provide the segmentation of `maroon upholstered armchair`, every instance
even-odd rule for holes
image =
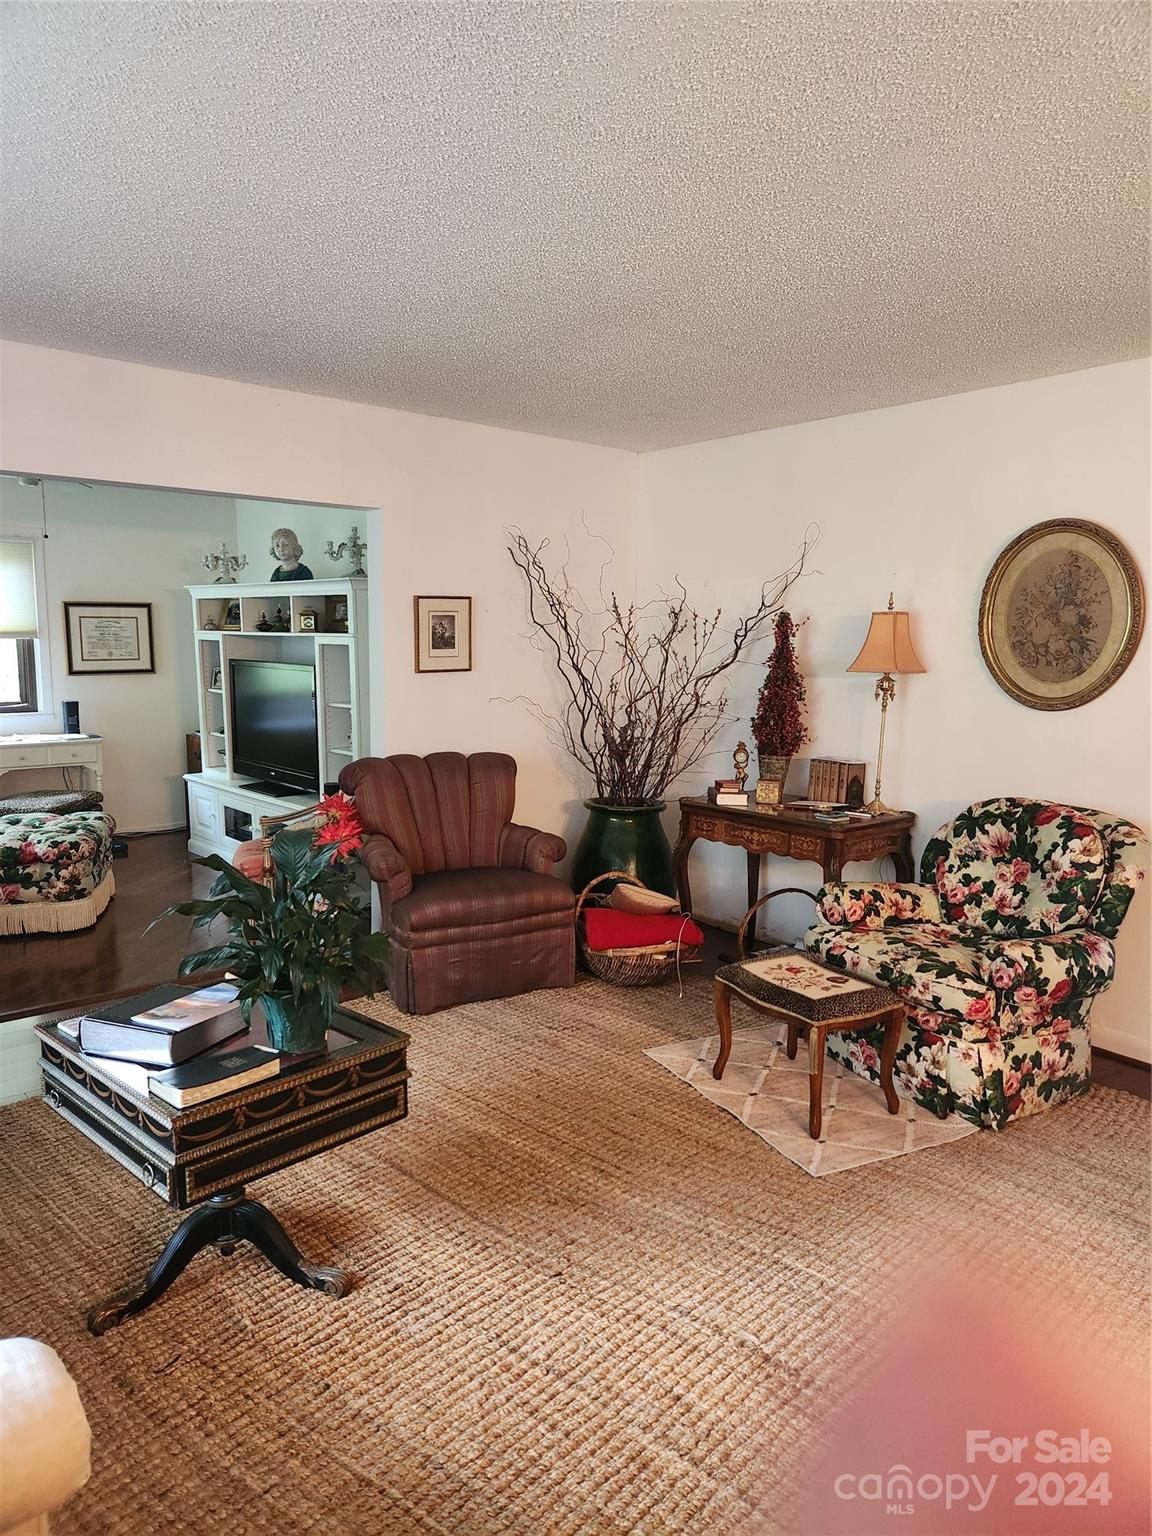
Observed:
[[[574,895],[551,871],[567,850],[563,838],[513,823],[516,765],[514,758],[501,753],[444,753],[420,757],[409,755],[359,759],[341,772],[340,787],[354,797],[366,834],[361,854],[380,895],[383,930],[392,938],[391,997],[408,1014],[425,1014],[460,1003],[509,996],[540,988],[575,984]]]

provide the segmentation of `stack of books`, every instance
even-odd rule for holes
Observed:
[[[811,802],[828,803],[856,808],[863,804],[865,792],[865,777],[866,767],[863,763],[824,759],[811,760],[807,799]]]
[[[238,989],[229,983],[198,989],[173,985],[128,998],[58,1025],[96,1064],[139,1094],[152,1094],[181,1109],[279,1074],[279,1053],[251,1045],[219,1053],[211,1049],[249,1030],[237,1001]]]
[[[748,806],[750,799],[749,792],[740,788],[739,782],[735,779],[717,779],[707,792],[707,797],[712,803],[722,806]]]

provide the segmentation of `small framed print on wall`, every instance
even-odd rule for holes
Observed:
[[[471,596],[415,596],[414,601],[415,671],[421,672],[469,671],[472,665]]]
[[[70,675],[93,674],[154,673],[151,603],[64,602],[68,669]]]

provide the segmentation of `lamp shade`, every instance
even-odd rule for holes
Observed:
[[[908,612],[890,610],[872,612],[870,625],[863,647],[847,671],[883,674],[922,673],[926,671],[915,650],[910,636]]]

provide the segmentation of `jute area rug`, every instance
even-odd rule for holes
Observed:
[[[97,1340],[84,1331],[85,1306],[140,1276],[176,1223],[175,1213],[43,1106],[29,1101],[0,1112],[0,1330],[51,1342],[75,1376],[95,1433],[91,1483],[53,1519],[55,1536],[287,1536],[408,1536],[556,1536],[785,1531],[829,1412],[845,1401],[879,1320],[899,1307],[899,1282],[948,1239],[977,1244],[1007,1225],[1021,1269],[1057,1261],[1072,1268],[1093,1302],[1085,1317],[1143,1323],[1148,1105],[1108,1089],[1011,1128],[816,1181],[645,1058],[645,1048],[709,1031],[711,986],[624,992],[584,979],[578,986],[411,1021],[411,1117],[254,1185],[313,1262],[346,1265],[359,1282],[341,1301],[291,1286],[245,1245],[230,1259],[202,1253],[155,1308]]]
[[[978,1133],[978,1128],[955,1114],[943,1120],[903,1097],[897,1115],[889,1115],[881,1088],[856,1076],[832,1057],[826,1061],[823,1091],[821,1136],[814,1141],[809,1134],[809,1068],[807,1044],[802,1040],[794,1061],[786,1056],[786,1024],[773,1022],[733,1031],[731,1055],[719,1082],[711,1074],[720,1047],[718,1034],[649,1048],[645,1054],[714,1104],[736,1117],[745,1127],[810,1174],[818,1177],[947,1143]]]

